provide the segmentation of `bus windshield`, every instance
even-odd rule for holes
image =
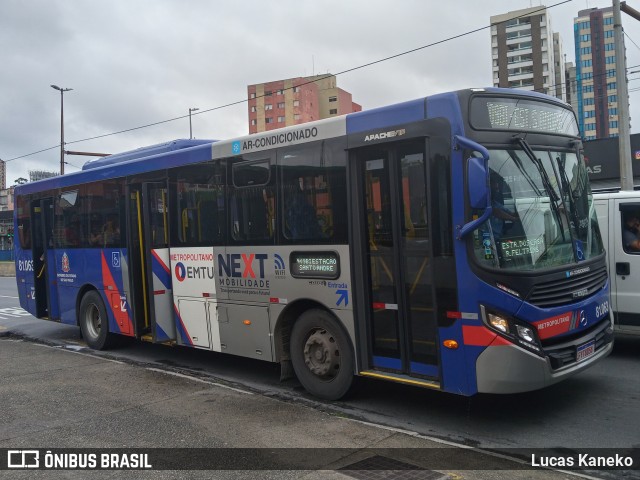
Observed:
[[[476,259],[484,266],[518,271],[537,270],[573,264],[599,256],[604,251],[584,163],[575,151],[559,151],[539,149],[531,149],[525,140],[519,138],[512,147],[501,149],[490,149],[489,164],[493,215],[474,233],[474,250]]]

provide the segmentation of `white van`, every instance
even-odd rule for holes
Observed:
[[[618,191],[603,193],[594,193],[594,203],[607,255],[607,261],[609,270],[612,308],[614,315],[614,328],[616,332],[640,335],[640,250],[634,250],[627,240],[630,236],[630,232],[624,233],[629,228],[626,223],[633,223],[629,219],[633,218],[640,219],[640,191]]]

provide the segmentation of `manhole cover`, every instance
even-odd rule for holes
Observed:
[[[440,472],[433,471],[397,460],[379,455],[376,455],[341,468],[341,473],[357,479],[370,480],[436,480],[447,479],[448,476]]]

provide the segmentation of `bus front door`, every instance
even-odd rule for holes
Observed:
[[[137,336],[155,343],[171,342],[176,339],[176,330],[173,316],[172,285],[170,268],[167,193],[166,184],[158,182],[149,182],[130,186],[129,196],[130,200],[129,217],[130,232],[131,272]]]
[[[34,287],[33,291],[36,310],[36,317],[54,320],[59,320],[59,313],[57,291],[56,264],[55,253],[53,247],[54,240],[53,235],[53,198],[44,198],[31,202],[31,216],[33,220],[32,236],[34,275]]]
[[[437,331],[432,261],[430,262],[430,232],[428,219],[426,158],[424,141],[398,143],[391,147],[362,149],[355,152],[357,180],[353,205],[360,205],[360,231],[362,254],[355,261],[368,284],[362,305],[366,315],[363,327],[368,341],[368,355],[361,361],[379,376],[386,373],[398,377],[412,377],[411,383],[419,382],[434,388],[440,388],[440,373],[437,346]]]

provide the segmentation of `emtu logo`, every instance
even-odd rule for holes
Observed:
[[[175,275],[177,279],[179,282],[183,282],[185,280],[186,276],[186,269],[183,263],[179,262],[178,262],[175,267]]]

